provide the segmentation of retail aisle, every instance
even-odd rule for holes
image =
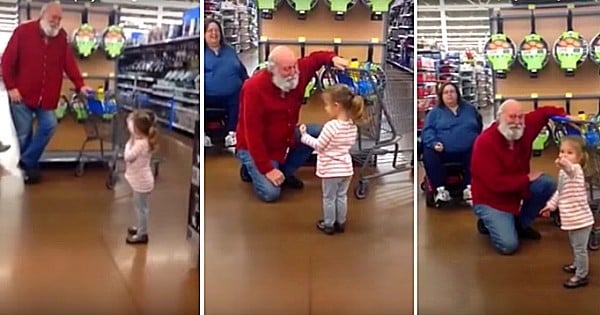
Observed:
[[[541,241],[525,241],[515,256],[500,256],[493,251],[488,238],[478,233],[476,227],[476,218],[470,209],[442,210],[426,208],[424,194],[418,193],[419,250],[419,313],[424,314],[456,314],[473,315],[486,314],[493,315],[516,314],[589,314],[598,312],[598,302],[597,297],[600,292],[600,280],[597,276],[600,265],[597,252],[590,252],[590,283],[588,287],[571,291],[563,288],[562,283],[570,276],[561,270],[562,266],[573,261],[567,233],[554,226],[549,219],[539,218],[534,225],[542,235]],[[558,151],[552,146],[538,158],[532,158],[532,171],[544,171],[556,178],[557,172],[553,162]],[[419,170],[419,180],[425,174]],[[539,301],[542,296],[552,297]]]
[[[395,174],[372,182],[367,199],[358,202],[353,195],[354,181],[349,195],[349,219],[346,234],[327,236],[316,230],[315,222],[321,215],[321,195],[320,180],[316,178],[312,167],[302,168],[297,175],[306,183],[303,191],[286,191],[283,199],[276,203],[266,204],[256,200],[250,185],[239,180],[239,164],[231,155],[206,157],[205,182],[205,205],[206,308],[207,314],[231,315],[268,314],[278,315],[335,314],[355,315],[378,314],[412,314],[413,286],[413,179],[410,173]],[[301,112],[301,122],[325,122],[323,104],[315,97]],[[412,144],[412,133],[405,134],[406,141]]]
[[[162,164],[156,189],[151,198],[150,242],[148,246],[133,247],[124,243],[126,228],[134,220],[128,186],[122,180],[113,192],[104,188],[105,172],[101,169],[91,169],[81,178],[74,177],[72,169],[44,171],[44,182],[39,185],[23,188],[21,179],[11,176],[3,176],[0,180],[0,313],[17,315],[40,314],[181,314],[198,315],[198,286],[197,251],[185,238],[191,163],[191,141],[179,142],[165,136],[161,142],[161,153],[167,161]],[[3,165],[10,167],[16,164],[16,149],[1,156]],[[5,108],[1,107],[0,136],[4,139],[12,132],[6,128]]]

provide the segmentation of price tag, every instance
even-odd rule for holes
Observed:
[[[379,43],[379,38],[371,38],[371,43]]]
[[[576,6],[572,3],[568,4],[567,3],[567,8],[570,9],[574,9],[575,7]]]
[[[500,94],[496,94],[495,97],[496,100],[501,100],[502,99],[502,95]]]
[[[531,93],[530,96],[531,98],[536,99],[538,98],[538,94],[536,93]]]
[[[333,42],[336,44],[340,44],[342,42],[341,38],[337,38],[337,37],[333,39]]]
[[[111,72],[110,74],[109,72],[109,78],[113,78],[115,75],[115,74]]]
[[[264,42],[268,41],[268,37],[263,35],[260,36],[260,41],[263,42]]]
[[[534,10],[536,6],[534,5],[536,4],[529,4],[528,7],[529,10]]]
[[[82,77],[86,78],[87,76],[88,78],[88,73],[87,72],[83,72],[82,75]]]
[[[565,98],[572,98],[573,94],[572,96],[572,93],[565,93]]]
[[[297,39],[299,43],[304,43],[306,42],[306,38],[304,37],[298,37],[298,39]]]

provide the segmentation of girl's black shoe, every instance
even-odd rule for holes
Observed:
[[[130,227],[129,226],[127,231],[129,236],[137,234],[137,227],[133,226]]]
[[[588,279],[586,278],[588,277],[579,279],[574,277],[569,279],[564,283],[564,287],[570,289],[586,286],[588,285]]]
[[[322,232],[328,235],[332,235],[335,233],[335,229],[334,226],[327,226],[325,225],[323,220],[319,220],[316,224],[317,229],[318,229]]]
[[[572,274],[575,274],[576,270],[576,267],[573,265],[564,265],[563,268],[562,268],[564,272]]]
[[[134,235],[129,235],[126,239],[126,243],[129,244],[135,245],[140,244],[147,244],[149,240],[149,238],[147,234],[142,235],[136,234]]]

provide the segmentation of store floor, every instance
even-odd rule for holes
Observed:
[[[443,210],[426,208],[423,193],[418,193],[418,247],[418,271],[419,315],[449,314],[454,315],[554,314],[587,314],[598,313],[600,289],[600,257],[598,252],[590,252],[590,286],[570,291],[563,288],[562,284],[569,276],[561,270],[562,265],[572,262],[572,255],[567,234],[552,224],[551,220],[541,218],[535,222],[535,227],[542,235],[541,241],[524,241],[519,251],[513,256],[500,256],[492,248],[488,238],[478,233],[476,227],[476,218],[470,209],[449,209]],[[541,157],[532,158],[532,170],[538,170],[556,176],[557,171],[553,164],[557,151],[555,147],[549,147]],[[418,171],[421,179],[424,172]]]
[[[315,177],[313,167],[302,168],[297,175],[306,183],[303,191],[285,191],[282,199],[276,203],[266,204],[257,200],[249,184],[241,182],[239,178],[239,164],[232,155],[206,156],[205,173],[205,264],[206,315],[281,315],[334,314],[357,315],[377,315],[413,314],[413,179],[410,172],[395,174],[373,181],[366,199],[359,201],[353,196],[354,182],[349,197],[349,218],[346,234],[327,236],[316,230],[315,223],[321,216],[321,199],[320,180]],[[322,122],[326,121],[322,105],[315,102],[303,107],[301,122]],[[408,145],[412,147],[412,132],[404,135]]]
[[[121,180],[113,192],[104,187],[105,171],[101,168],[90,168],[82,178],[74,178],[72,168],[48,170],[44,172],[44,182],[37,186],[24,187],[20,178],[6,173],[0,180],[0,314],[26,315],[33,314],[116,314],[198,314],[199,275],[195,245],[186,239],[186,223],[191,162],[191,140],[183,142],[163,136],[161,152],[166,161],[161,165],[159,178],[151,198],[150,245],[134,247],[124,243],[126,228],[135,218],[130,203],[130,193],[126,184]],[[0,138],[16,146],[12,123],[2,114]],[[0,161],[10,171],[18,159],[12,148]],[[60,127],[62,134],[76,134],[81,127],[68,123]],[[54,143],[58,143],[61,139],[55,138]]]

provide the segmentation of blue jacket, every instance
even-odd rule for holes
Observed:
[[[204,73],[205,94],[208,96],[219,96],[219,97],[235,95],[239,92],[243,83],[248,77],[248,75],[245,67],[239,59],[236,51],[230,45],[222,45],[219,50],[219,55],[215,54],[214,51],[207,47],[204,50],[204,66],[205,64]]]
[[[465,152],[471,150],[475,140],[482,130],[482,124],[481,117],[476,108],[467,102],[461,102],[455,116],[451,110],[444,106],[437,106],[427,113],[422,134],[422,139],[423,143],[426,148],[433,148],[436,142],[442,142],[445,152]]]

